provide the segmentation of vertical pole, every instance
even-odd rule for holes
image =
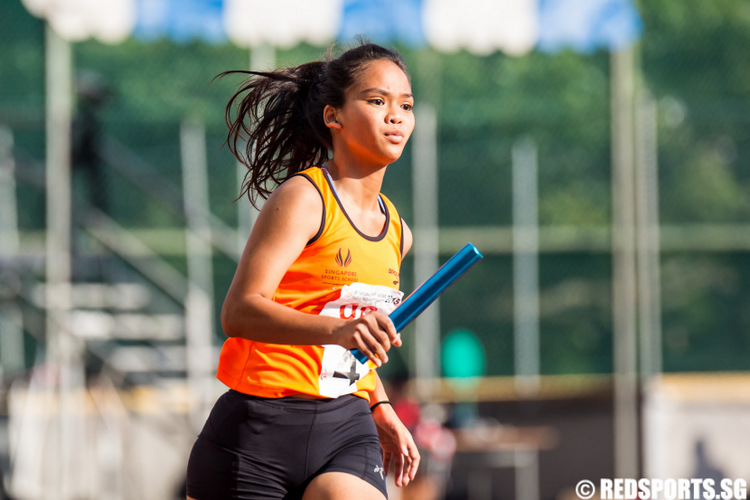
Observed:
[[[538,393],[540,384],[539,330],[538,211],[538,172],[537,149],[532,139],[522,139],[515,143],[512,150],[513,194],[513,219],[514,309],[515,385],[519,394],[529,396]]]
[[[640,341],[640,372],[642,389],[654,375],[661,373],[662,367],[661,324],[660,252],[658,187],[657,130],[657,118],[656,105],[651,95],[643,95],[639,100],[636,125],[637,129],[636,188],[637,196],[636,211],[638,234],[638,301]]]
[[[202,422],[205,418],[204,411],[208,405],[210,384],[215,363],[213,356],[213,280],[211,230],[208,215],[210,213],[204,125],[195,122],[185,121],[181,124],[180,138],[183,174],[183,189],[187,222],[186,233],[186,241],[188,280],[188,288],[185,307],[186,311],[186,336],[188,380],[197,397],[197,406],[194,415],[196,422]]]
[[[239,200],[237,204],[238,214],[238,255],[241,255],[253,226],[258,215],[259,210],[243,200]],[[268,44],[264,44],[257,47],[252,48],[250,52],[249,63],[250,69],[256,71],[267,71],[271,69],[275,66],[275,50],[273,46]],[[238,193],[241,188],[247,169],[242,163],[237,162],[237,177]]]
[[[11,257],[18,255],[20,247],[20,239],[18,230],[17,203],[15,177],[15,163],[13,155],[13,147],[14,141],[12,133],[8,127],[0,126],[0,255]]]
[[[431,104],[424,103],[418,108],[417,115],[418,126],[415,128],[413,148],[413,172],[414,234],[414,270],[415,286],[427,279],[439,266],[438,211],[438,195],[437,136],[437,118],[435,110]],[[420,398],[429,399],[433,390],[433,383],[440,374],[439,358],[440,330],[439,298],[415,320],[415,363],[418,393]]]
[[[25,365],[25,355],[23,329],[23,316],[20,307],[13,303],[0,304],[0,383],[6,376],[11,377],[24,373]]]
[[[71,153],[72,87],[72,52],[70,44],[59,36],[50,26],[46,25],[46,166],[46,211],[47,225],[45,270],[47,283],[45,300],[47,309],[46,334],[47,362],[59,370],[59,418],[57,429],[57,445],[53,452],[55,466],[50,470],[51,482],[45,490],[45,497],[66,499],[70,496],[71,458],[72,442],[71,399],[75,381],[74,374],[75,339],[69,333],[69,313],[71,306]]]
[[[635,89],[633,48],[611,52],[612,165],[613,221],[612,225],[613,249],[613,281],[614,429],[614,460],[616,477],[635,478],[639,473],[639,448],[636,321],[636,284],[634,150],[634,101]]]
[[[20,247],[20,241],[18,227],[16,186],[15,179],[15,164],[13,154],[13,136],[11,130],[4,126],[0,126],[0,256],[11,260],[19,255]],[[25,367],[24,359],[25,357],[23,341],[23,320],[20,307],[14,303],[8,303],[0,306],[0,383],[7,374],[13,376],[21,373]]]
[[[654,99],[645,91],[640,98],[637,113],[637,150],[636,173],[637,195],[638,257],[638,299],[640,340],[640,390],[646,397],[641,413],[642,423],[643,474],[652,475],[664,462],[662,448],[658,443],[654,444],[654,438],[664,431],[663,418],[658,409],[659,403],[647,395],[652,381],[662,372],[660,258],[658,185],[657,132],[657,110]]]

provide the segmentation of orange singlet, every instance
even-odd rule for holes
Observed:
[[[281,280],[273,298],[276,302],[306,313],[353,319],[375,310],[388,314],[400,303],[403,295],[398,289],[400,267],[403,249],[402,222],[393,204],[381,194],[379,203],[387,218],[381,234],[373,237],[361,233],[350,220],[339,200],[327,171],[323,168],[313,167],[299,173],[317,187],[323,202],[323,216],[318,234],[309,242]],[[361,364],[345,347],[337,345],[288,345],[264,343],[231,337],[223,344],[217,374],[218,379],[232,389],[250,395],[271,398],[299,395],[333,398],[346,394],[354,394],[369,400],[369,394],[375,387],[374,363]]]

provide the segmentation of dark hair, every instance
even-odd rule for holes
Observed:
[[[359,73],[372,61],[384,59],[394,62],[408,75],[404,60],[398,52],[361,40],[359,45],[346,51],[336,58],[332,58],[332,49],[329,49],[325,60],[307,63],[294,67],[265,72],[255,71],[225,71],[218,76],[238,73],[250,75],[230,99],[225,110],[225,119],[228,127],[227,144],[230,150],[248,169],[238,199],[246,194],[255,207],[258,197],[267,198],[275,187],[287,178],[308,167],[322,164],[327,160],[332,144],[331,132],[323,122],[323,110],[327,104],[337,108],[344,104],[346,91],[354,84]]]

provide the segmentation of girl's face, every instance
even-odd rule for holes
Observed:
[[[406,74],[392,61],[383,59],[371,62],[361,70],[356,82],[347,92],[344,105],[337,109],[327,107],[324,113],[326,122],[334,138],[334,154],[344,153],[341,149],[346,149],[357,161],[378,166],[388,165],[399,158],[414,128],[415,120],[412,108],[414,101],[409,80]]]

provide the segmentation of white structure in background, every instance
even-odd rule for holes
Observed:
[[[46,204],[47,220],[45,277],[46,281],[46,361],[51,371],[50,378],[56,382],[29,392],[28,401],[38,396],[46,408],[56,407],[59,411],[47,420],[23,420],[28,432],[12,433],[11,445],[14,472],[10,486],[18,498],[65,499],[87,497],[86,492],[90,484],[90,475],[83,464],[85,452],[82,444],[88,436],[85,422],[78,415],[84,405],[82,400],[84,388],[81,339],[74,334],[70,324],[72,303],[71,288],[71,130],[74,102],[72,43],[94,37],[106,43],[119,43],[129,36],[135,25],[135,8],[132,0],[22,0],[25,7],[33,14],[46,20],[45,44],[46,88]],[[29,456],[39,442],[43,445],[41,453]],[[31,418],[34,413],[23,403],[25,417]],[[41,470],[37,468],[39,456],[43,458]]]
[[[642,428],[644,439],[642,477],[657,478],[694,478],[713,479],[717,495],[723,494],[719,484],[722,479],[737,480],[750,478],[750,390],[750,375],[745,372],[658,374],[650,379],[644,390]],[[746,491],[738,491],[735,498],[745,498]]]
[[[0,256],[4,257],[18,254],[20,247],[20,238],[18,228],[18,224],[16,200],[15,163],[13,155],[13,149],[14,139],[11,130],[5,126],[0,125]]]
[[[226,31],[231,41],[238,46],[249,48],[267,45],[282,47],[291,47],[303,41],[315,45],[325,45],[334,39],[340,24],[343,10],[343,0],[275,0],[271,2],[264,0],[225,0],[223,14]]]
[[[264,71],[275,69],[275,47],[291,47],[302,42],[314,45],[325,45],[334,39],[340,24],[343,10],[343,0],[320,0],[313,2],[302,0],[277,0],[273,2],[262,0],[225,0],[222,13],[225,30],[231,42],[238,46],[251,49],[249,66],[251,70]],[[259,212],[245,200],[241,200],[237,203],[238,213],[237,250],[238,256],[242,253],[248,236]],[[238,194],[247,170],[244,165],[237,163],[237,176]]]
[[[532,50],[538,39],[538,0],[501,0],[489,2],[485,0],[465,0],[459,3],[452,0],[426,0],[422,12],[422,19],[427,44],[441,51],[453,51],[464,49],[476,54],[488,54],[498,50],[513,55],[522,55]],[[256,47],[266,44],[282,47],[289,47],[302,41],[316,45],[324,45],[334,40],[339,32],[343,14],[343,0],[320,0],[313,2],[302,0],[277,0],[273,2],[262,0],[226,0],[223,12],[225,28],[231,41],[241,47]]]
[[[412,175],[414,218],[413,231],[414,279],[415,287],[430,277],[439,267],[438,192],[437,128],[438,124],[436,111],[430,103],[423,103],[416,112],[416,117],[419,123],[414,132],[413,137]],[[414,321],[414,363],[418,395],[426,400],[432,396],[435,389],[432,383],[440,374],[440,329],[439,298]]]
[[[193,415],[196,426],[199,430],[216,395],[212,393],[212,381],[218,359],[214,354],[213,342],[214,334],[213,288],[214,284],[212,256],[209,192],[208,164],[206,151],[205,128],[201,122],[184,121],[181,126],[180,137],[185,211],[187,222],[185,231],[188,279],[188,288],[185,302],[187,362],[188,384],[191,389],[196,407]]]
[[[514,302],[514,358],[517,392],[524,396],[535,396],[540,388],[540,372],[539,279],[538,176],[537,148],[533,140],[526,138],[515,141],[512,152],[513,212],[513,280]]]
[[[79,23],[79,11],[70,3],[53,0],[30,2],[23,2],[32,13],[48,19],[45,35],[46,95],[46,207],[47,223],[45,275],[47,287],[46,302],[46,362],[57,370],[57,383],[49,393],[50,399],[59,399],[59,413],[54,423],[58,439],[51,443],[46,455],[52,458],[53,466],[47,468],[41,482],[41,498],[72,498],[76,493],[71,464],[77,463],[73,443],[81,438],[79,427],[71,416],[74,404],[73,393],[83,384],[78,341],[70,333],[69,323],[71,304],[71,127],[73,102],[72,53],[69,42],[60,32],[86,37],[80,30],[87,23]],[[23,489],[19,484],[23,475],[13,477],[12,487]],[[17,461],[15,467],[21,468]]]
[[[21,0],[27,9],[36,16],[46,19],[50,26],[64,39],[71,42],[81,41],[93,37],[103,42],[112,44],[124,41],[130,34],[135,26],[136,18],[136,10],[133,0]]]
[[[425,0],[423,19],[426,39],[430,46],[442,51],[454,51],[465,49],[475,54],[486,55],[499,50],[511,55],[522,55],[532,50],[538,40],[538,0],[498,0],[491,2],[484,0],[465,0],[458,2],[454,0]]]
[[[637,317],[638,313],[637,294],[637,264],[636,241],[637,236],[635,167],[636,161],[637,141],[635,117],[636,81],[634,75],[634,52],[632,48],[612,52],[610,57],[611,77],[611,101],[612,119],[611,123],[612,201],[612,253],[613,275],[612,281],[613,307],[614,443],[614,469],[616,477],[638,477],[640,449],[638,411],[638,384]]]
[[[262,198],[257,200],[258,208],[254,207],[247,200],[243,199],[237,201],[238,221],[236,234],[237,238],[237,262],[243,252],[253,226],[256,220],[263,202]],[[272,45],[268,44],[258,45],[250,49],[249,68],[255,71],[266,71],[274,68],[276,64],[276,50]],[[248,171],[245,165],[237,160],[236,164],[237,180],[237,196],[241,192],[244,180]]]
[[[640,372],[640,381],[642,386],[648,384],[653,377],[662,373],[661,291],[659,205],[657,114],[656,104],[652,96],[647,92],[642,92],[638,99],[635,119],[637,136],[635,165],[634,169],[636,196],[635,203],[637,236],[638,312]]]
[[[15,164],[13,156],[13,146],[14,140],[11,130],[4,126],[0,125],[0,259],[9,258],[19,253],[20,245],[17,211],[15,173]],[[0,383],[5,375],[13,375],[21,373],[24,368],[23,319],[21,308],[17,303],[5,302],[0,302]]]

